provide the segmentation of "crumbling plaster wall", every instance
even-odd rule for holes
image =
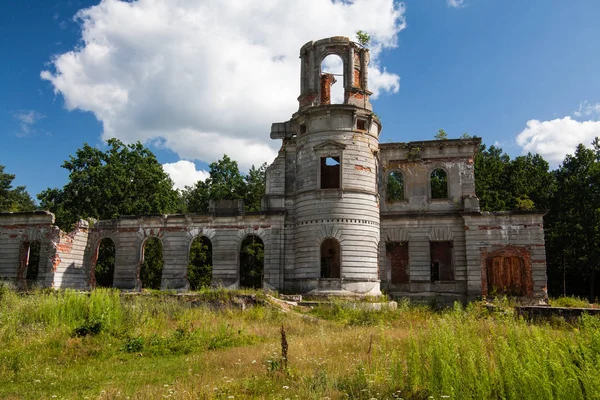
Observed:
[[[283,228],[283,213],[269,215],[249,215],[226,217],[216,217],[208,215],[173,215],[134,217],[122,217],[118,219],[96,223],[91,234],[89,254],[94,254],[102,238],[109,237],[116,244],[114,286],[123,289],[140,290],[139,272],[143,261],[142,254],[143,245],[148,238],[153,237],[160,239],[163,247],[163,265],[161,289],[187,290],[187,272],[190,248],[194,239],[199,236],[205,236],[211,241],[213,261],[212,270],[212,283],[216,286],[235,287],[239,286],[239,255],[243,239],[249,235],[256,235],[264,242],[264,287],[281,288],[283,284],[282,262]],[[89,257],[88,267],[91,271],[93,257]]]
[[[386,213],[440,211],[459,211],[465,209],[477,208],[478,204],[473,205],[468,199],[475,198],[474,158],[481,139],[454,139],[452,140],[439,140],[404,143],[390,143],[380,144],[381,170],[380,188],[381,206],[382,216]],[[432,171],[439,168],[443,169],[447,173],[448,189],[448,199],[432,199],[430,179]],[[391,202],[387,201],[385,192],[391,171],[400,171],[404,178],[404,200]]]
[[[27,256],[21,253],[26,249],[23,244],[40,241],[40,248],[38,274],[36,284],[40,286],[63,288],[78,288],[83,289],[88,286],[87,275],[84,266],[84,261],[87,243],[88,227],[86,221],[80,221],[72,232],[64,233],[54,226],[54,215],[45,211],[34,211],[36,212],[0,213],[0,278],[9,280],[20,286],[24,286],[26,269],[22,263]]]
[[[382,283],[389,293],[407,295],[419,300],[429,300],[441,296],[456,300],[466,299],[468,274],[464,222],[460,215],[450,215],[412,214],[410,215],[389,215],[381,220],[381,240],[379,244],[379,254],[380,276]],[[432,282],[431,275],[430,242],[452,242],[452,261],[454,272],[454,280]],[[391,282],[391,271],[386,252],[386,242],[408,242],[409,260],[409,283],[394,285]]]
[[[486,285],[486,260],[487,254],[498,250],[511,251],[516,250],[525,257],[526,266],[529,262],[532,284],[530,297],[534,299],[547,299],[546,255],[544,238],[543,221],[544,213],[533,211],[531,212],[514,212],[476,213],[464,215],[467,250],[468,276],[468,293],[470,298],[482,295],[488,295]]]

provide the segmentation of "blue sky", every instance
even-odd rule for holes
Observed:
[[[286,1],[282,0],[247,0],[242,7],[237,0],[191,0],[184,5],[164,0],[142,0],[126,3],[117,0],[97,1],[3,0],[0,16],[0,46],[4,56],[0,68],[0,125],[2,129],[0,161],[33,196],[48,187],[64,186],[68,174],[59,166],[85,142],[102,148],[105,138],[115,136],[125,141],[141,140],[147,143],[180,186],[204,177],[207,164],[226,154],[239,161],[242,168],[273,159],[279,144],[269,140],[270,123],[287,120],[295,110],[299,76],[298,50],[304,42],[338,34],[350,35],[360,28],[373,34],[371,86],[378,95],[372,102],[384,125],[381,142],[431,139],[441,127],[453,138],[465,132],[482,137],[487,145],[497,143],[513,157],[528,151],[539,152],[554,166],[581,141],[588,145],[594,136],[600,136],[600,54],[598,50],[600,0],[559,1],[555,0],[500,1],[492,0],[408,0],[401,3],[390,0],[360,0],[331,3],[327,0]]]

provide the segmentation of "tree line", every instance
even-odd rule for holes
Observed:
[[[260,211],[265,185],[266,164],[251,167],[246,175],[240,172],[237,162],[227,156],[209,165],[209,177],[181,190],[174,189],[172,181],[152,152],[140,143],[125,144],[116,139],[109,139],[106,151],[85,145],[61,165],[70,172],[67,184],[61,188],[49,188],[37,195],[38,207],[23,186],[13,187],[14,175],[4,172],[4,166],[0,165],[0,211],[24,211],[38,208],[49,210],[55,214],[57,226],[68,231],[78,219],[104,220],[124,215],[137,215],[208,212],[209,201],[243,199],[247,211]],[[528,154],[511,159],[500,147],[481,145],[474,161],[476,180],[476,191],[482,211],[529,210],[545,210],[545,232],[547,255],[549,294],[555,296],[565,294],[595,298],[600,264],[600,141],[597,137],[589,148],[580,143],[573,154],[568,154],[557,169],[551,171],[548,163],[539,155]],[[200,252],[192,257],[205,271],[207,267],[206,244],[199,244]],[[253,262],[262,262],[262,252],[253,244],[249,252],[256,255]],[[443,141],[448,136],[441,129],[435,137]],[[207,283],[206,278],[201,276],[197,281]]]

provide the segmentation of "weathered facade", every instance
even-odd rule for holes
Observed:
[[[249,236],[257,237],[265,246],[262,287],[300,293],[379,295],[384,288],[390,294],[445,301],[470,299],[482,295],[505,294],[529,299],[546,298],[546,269],[542,212],[481,213],[475,192],[474,159],[480,139],[441,140],[405,143],[378,143],[382,126],[369,101],[368,76],[369,51],[345,37],[334,37],[305,44],[301,50],[301,87],[298,110],[289,121],[273,124],[270,138],[283,141],[278,155],[267,171],[266,191],[260,213],[245,213],[241,202],[216,202],[209,215],[178,215],[127,217],[95,223],[91,228],[82,222],[73,233],[65,234],[53,226],[52,215],[47,213],[0,214],[0,276],[20,282],[27,280],[29,247],[36,241],[41,245],[38,282],[47,286],[89,288],[94,286],[94,269],[100,241],[109,237],[115,244],[115,268],[113,286],[125,289],[141,288],[140,268],[144,258],[143,245],[150,236],[160,239],[163,249],[162,289],[188,289],[187,268],[191,243],[196,237],[205,237],[212,245],[213,284],[232,288],[243,284],[240,269],[240,249],[243,240]],[[323,58],[332,54],[341,58],[344,76],[337,79],[321,69]],[[331,85],[337,82],[345,87],[342,104],[331,104]]]

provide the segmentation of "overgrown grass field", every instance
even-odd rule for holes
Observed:
[[[0,398],[139,399],[156,398],[207,399],[211,398],[318,399],[600,399],[600,319],[587,316],[575,323],[530,323],[515,317],[510,307],[502,305],[492,312],[481,303],[473,303],[465,309],[458,305],[446,311],[432,311],[428,307],[401,303],[397,310],[370,311],[349,308],[338,302],[311,310],[284,310],[267,304],[244,309],[217,306],[231,303],[234,293],[225,291],[203,292],[200,296],[210,301],[204,306],[173,296],[155,293],[150,295],[124,295],[117,291],[99,289],[89,294],[66,291],[40,291],[25,295],[0,286]],[[287,358],[282,352],[282,341],[287,345]]]

